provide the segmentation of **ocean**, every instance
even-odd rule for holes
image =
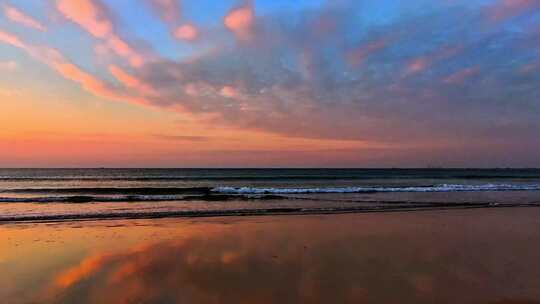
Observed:
[[[88,219],[213,216],[242,215],[336,213],[387,211],[406,211],[432,209],[522,207],[540,206],[540,169],[0,169],[0,221],[38,221]]]

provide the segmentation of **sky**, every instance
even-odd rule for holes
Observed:
[[[540,167],[540,0],[219,0],[0,0],[0,167]]]

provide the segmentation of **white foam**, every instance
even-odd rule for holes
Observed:
[[[328,193],[357,193],[380,192],[454,192],[477,191],[540,191],[540,185],[536,184],[528,185],[502,184],[463,185],[461,184],[440,184],[442,185],[411,187],[335,187],[313,188],[269,188],[247,187],[215,187],[212,191],[220,193],[235,194],[305,194]]]

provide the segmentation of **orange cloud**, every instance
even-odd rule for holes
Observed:
[[[110,65],[109,68],[110,73],[120,82],[127,87],[139,90],[144,94],[149,95],[154,95],[158,93],[148,84],[128,73],[119,67],[114,65]]]
[[[124,84],[125,86],[134,88],[139,87],[141,86],[141,82],[136,78],[115,65],[110,65],[109,68],[110,73],[118,80]]]
[[[105,82],[82,70],[73,64],[69,63],[62,63],[51,66],[65,78],[78,83],[87,91],[99,97],[113,100],[122,101],[139,105],[143,105],[150,106],[149,102],[143,98],[123,93],[112,88]]]
[[[199,35],[199,31],[198,30],[194,25],[190,24],[186,24],[179,26],[174,32],[174,36],[178,39],[190,41],[192,41],[197,39]]]
[[[4,13],[7,18],[14,22],[16,22],[28,27],[36,29],[41,31],[45,31],[46,30],[45,26],[40,23],[40,22],[25,14],[18,9],[14,7],[6,5],[4,7]]]
[[[255,20],[255,15],[254,8],[251,2],[249,2],[244,5],[236,8],[232,10],[225,16],[224,21],[224,25],[240,39],[246,40],[251,38],[253,34],[253,28]]]
[[[62,63],[50,65],[65,78],[78,83],[87,91],[99,97],[113,100],[122,101],[139,105],[143,105],[150,106],[149,102],[143,98],[129,95],[118,91],[114,89],[107,83],[82,70],[73,64],[66,62]]]
[[[57,0],[57,9],[68,19],[80,26],[92,35],[106,41],[106,45],[118,55],[127,59],[132,66],[137,67],[141,66],[144,60],[142,56],[137,53],[132,47],[115,32],[113,23],[102,4],[97,0]]]
[[[237,89],[231,86],[224,86],[220,91],[220,95],[227,98],[236,98],[240,96],[240,94]]]
[[[104,82],[85,72],[73,64],[67,62],[51,65],[57,71],[64,77],[68,79],[72,80],[78,83],[85,89],[98,95],[105,96],[112,94]]]

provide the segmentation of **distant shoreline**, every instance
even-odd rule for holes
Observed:
[[[540,170],[540,167],[455,167],[433,166],[427,166],[425,167],[0,167],[0,170]]]

